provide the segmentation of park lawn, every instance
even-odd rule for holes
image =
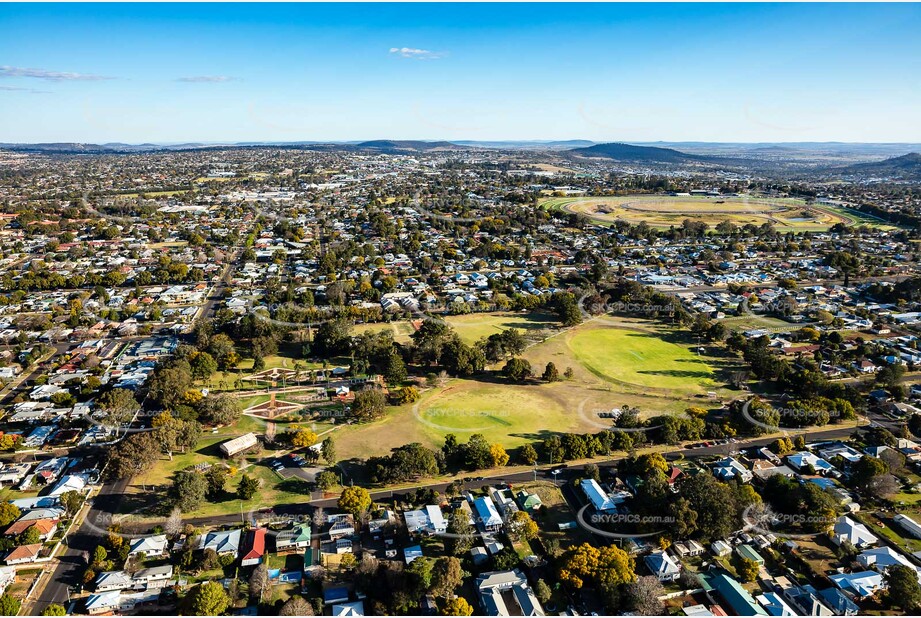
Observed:
[[[802,231],[824,231],[839,222],[851,225],[864,224],[879,227],[884,223],[845,209],[822,205],[808,204],[801,199],[751,196],[674,196],[643,194],[643,195],[596,197],[553,197],[542,201],[541,205],[550,211],[583,214],[599,225],[611,225],[616,219],[634,223],[644,222],[653,227],[666,228],[689,219],[714,226],[723,221],[728,221],[736,225],[772,223],[779,230]]]
[[[413,327],[409,321],[401,320],[403,321],[365,323],[355,324],[352,328],[352,335],[355,336],[370,332],[375,333],[388,330],[392,331],[394,341],[401,344],[407,344],[411,342],[411,336],[414,331]]]
[[[665,390],[697,393],[713,389],[716,385],[713,370],[706,360],[684,346],[667,341],[655,333],[613,328],[584,328],[568,337],[568,343],[576,359],[595,375],[603,380],[641,386],[648,389]]]
[[[552,434],[574,431],[598,431],[611,423],[593,425],[579,409],[580,396],[573,385],[531,383],[526,385],[499,383],[485,383],[473,380],[454,379],[444,388],[427,391],[417,404],[389,408],[385,418],[369,423],[345,426],[334,434],[340,458],[367,457],[389,453],[392,448],[411,442],[418,442],[431,448],[442,448],[446,434],[454,433],[462,443],[477,432],[509,449],[541,440]]]
[[[149,471],[132,479],[132,485],[137,486],[162,485],[170,483],[172,475],[178,471],[201,463],[212,464],[220,463],[225,461],[220,454],[219,445],[223,442],[241,434],[228,429],[217,434],[205,433],[195,448],[184,453],[174,453],[171,460],[164,455]]]
[[[729,317],[718,320],[728,329],[734,331],[744,331],[758,329],[769,329],[796,330],[809,324],[793,324],[777,318],[752,314],[754,315],[750,315]]]
[[[543,331],[549,331],[558,327],[559,323],[553,315],[545,312],[499,312],[495,313],[475,313],[460,315],[448,316],[444,319],[458,334],[465,343],[472,344],[481,339],[511,328],[520,329],[526,336],[529,332],[536,335]]]
[[[485,381],[466,379],[452,379],[446,387],[426,390],[418,404],[389,408],[385,417],[372,423],[348,425],[334,434],[341,459],[362,458],[388,453],[396,447],[413,441],[432,448],[441,448],[446,434],[455,433],[461,442],[478,432],[508,448],[539,441],[550,435],[573,431],[594,433],[611,427],[611,421],[598,417],[598,413],[627,405],[639,408],[642,417],[680,413],[690,406],[708,405],[699,399],[708,391],[724,392],[717,386],[712,368],[683,345],[668,342],[661,338],[651,322],[628,318],[605,318],[629,328],[647,328],[647,333],[627,330],[596,321],[587,322],[529,347],[522,356],[530,362],[535,378],[526,384],[515,384],[498,377]],[[550,384],[538,379],[548,361],[554,362],[561,376],[567,367],[573,368],[573,378]],[[607,379],[579,357],[592,352],[591,360],[621,372],[623,379]],[[609,333],[632,344],[634,352],[648,355],[644,363],[607,338]],[[498,333],[504,320],[498,320],[488,327]],[[468,334],[484,325],[471,322]],[[455,316],[469,322],[480,315]],[[664,375],[655,373],[663,370],[683,373]]]
[[[425,431],[437,440],[449,433],[455,433],[462,440],[475,433],[482,433],[492,440],[500,443],[508,448],[543,439],[552,433],[575,431],[583,428],[576,410],[565,405],[567,397],[557,397],[565,385],[535,383],[524,385],[507,383],[491,384],[468,380],[454,380],[444,389],[423,401],[414,413],[415,419],[425,427]]]

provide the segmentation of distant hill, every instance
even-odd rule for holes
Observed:
[[[837,170],[845,174],[855,174],[869,176],[899,178],[910,180],[921,180],[921,153],[912,152],[904,155],[874,162],[856,164]]]
[[[577,156],[595,158],[603,158],[625,162],[646,163],[685,163],[710,160],[706,157],[688,154],[669,148],[638,146],[621,143],[606,143],[587,147],[568,150],[567,152]]]
[[[434,150],[453,150],[466,149],[467,147],[444,141],[437,141],[433,142],[410,140],[373,140],[358,143],[350,146],[357,149],[374,150],[387,153],[412,151],[419,152]]]
[[[480,148],[501,149],[565,150],[595,145],[594,141],[581,139],[574,139],[572,140],[495,140],[491,141],[475,140],[457,140],[452,143]]]
[[[43,143],[29,144],[7,143],[0,143],[0,149],[19,152],[33,152],[67,154],[95,154],[109,152],[124,152],[126,151],[97,144],[71,143]]]

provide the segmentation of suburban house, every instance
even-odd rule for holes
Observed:
[[[586,497],[598,513],[611,513],[616,512],[618,504],[624,501],[630,495],[613,494],[609,494],[603,490],[601,486],[593,479],[590,478],[581,480],[580,485]]]
[[[797,612],[790,607],[777,593],[770,592],[756,596],[756,600],[762,605],[769,615],[782,617],[793,616],[798,616]]]
[[[241,566],[245,567],[259,564],[262,560],[265,553],[266,528],[255,528],[247,531],[240,558],[241,560]]]
[[[275,537],[276,552],[283,552],[291,550],[301,550],[310,546],[311,538],[311,528],[309,523],[300,523],[295,525],[288,529],[283,530],[277,533]]]
[[[447,523],[438,505],[428,505],[423,509],[404,512],[404,516],[406,523],[407,531],[411,533],[434,534],[440,534],[445,532],[447,528]]]
[[[857,561],[862,567],[875,570],[881,572],[885,571],[889,567],[898,565],[905,566],[917,571],[919,570],[908,559],[898,552],[888,546],[883,546],[866,550],[857,556]]]
[[[15,565],[35,562],[38,558],[43,545],[40,542],[35,544],[25,545],[17,547],[10,551],[5,558],[6,565]]]
[[[869,547],[878,544],[878,538],[872,534],[864,524],[857,522],[845,515],[838,518],[835,523],[831,534],[832,540],[838,545],[842,545],[845,541],[857,548]]]
[[[242,529],[236,529],[225,531],[212,531],[201,537],[198,548],[200,550],[206,550],[211,549],[220,555],[227,554],[231,554],[236,555],[239,550],[242,533]]]
[[[644,559],[645,564],[652,574],[658,578],[660,582],[673,581],[679,577],[681,572],[681,566],[669,555],[663,551],[658,551],[647,555]]]
[[[479,594],[481,607],[486,615],[493,616],[541,616],[545,615],[544,611],[522,572],[516,569],[511,571],[499,571],[483,573],[476,579],[476,587]]]
[[[742,465],[739,461],[731,457],[726,457],[715,464],[713,471],[714,476],[721,480],[726,481],[737,479],[744,483],[750,482],[754,474]]]
[[[5,532],[5,536],[18,536],[28,529],[33,527],[37,529],[39,534],[39,539],[44,541],[52,537],[58,528],[58,519],[47,519],[27,520],[19,520],[11,524]]]
[[[474,499],[473,504],[476,515],[476,521],[479,527],[487,531],[497,531],[502,527],[504,522],[499,514],[493,501],[487,496]]]
[[[856,597],[861,598],[873,596],[883,585],[883,575],[875,571],[862,571],[864,572],[844,573],[830,575],[829,578],[836,586],[846,593],[850,593]]]
[[[740,616],[768,616],[767,612],[763,608],[739,582],[725,572],[717,571],[712,571],[697,574],[703,590],[711,602],[725,606],[733,613]]]
[[[167,553],[168,540],[166,535],[156,535],[135,539],[131,542],[130,547],[129,556],[133,556],[142,553],[147,557],[156,556],[165,556]]]
[[[131,575],[125,571],[121,570],[117,571],[109,571],[100,573],[96,578],[94,583],[96,592],[99,593],[132,589],[134,586],[134,581]]]
[[[921,539],[921,526],[908,515],[898,514],[893,517],[893,521],[897,523],[907,532],[916,538]]]

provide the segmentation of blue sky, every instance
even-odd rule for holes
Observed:
[[[590,139],[598,141],[921,141],[921,4],[612,4],[335,5],[163,4],[0,4],[0,141],[166,142],[403,139]]]

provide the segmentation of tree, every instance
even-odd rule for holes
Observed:
[[[419,390],[414,386],[406,386],[391,392],[397,405],[404,405],[417,402],[421,397]]]
[[[187,362],[178,362],[174,364],[158,368],[151,377],[148,395],[151,400],[160,404],[167,409],[173,409],[182,402],[186,393],[192,386],[193,381],[190,368]]]
[[[21,606],[20,600],[6,593],[4,593],[0,598],[0,615],[7,616],[15,616],[19,613]]]
[[[107,561],[108,554],[107,550],[101,545],[97,545],[93,553],[92,560],[90,565],[95,567],[103,564]]]
[[[315,482],[318,489],[325,491],[334,487],[339,483],[339,478],[334,471],[325,470],[318,473],[315,478]]]
[[[699,534],[706,539],[715,539],[724,538],[740,526],[741,520],[739,513],[736,508],[736,501],[730,486],[717,480],[711,475],[682,475],[678,481],[680,495],[688,501],[691,510],[697,513],[696,524]]]
[[[552,598],[552,592],[550,588],[543,579],[538,579],[534,587],[534,592],[540,603],[544,605]]]
[[[350,570],[356,566],[357,560],[353,553],[347,553],[342,556],[339,563],[340,569],[346,570]]]
[[[259,479],[243,474],[237,488],[237,495],[242,500],[248,501],[256,494],[259,488]]]
[[[207,498],[212,501],[220,499],[224,494],[226,482],[229,476],[229,470],[225,467],[221,465],[212,465],[205,474],[207,485]]]
[[[84,494],[74,490],[71,490],[60,496],[60,503],[64,506],[66,513],[70,516],[75,515],[83,503],[85,498]],[[2,511],[2,507],[0,507],[0,511]]]
[[[212,355],[207,352],[199,352],[192,357],[190,364],[192,376],[198,380],[208,380],[218,369],[218,364]]]
[[[519,450],[519,460],[526,465],[532,465],[537,462],[538,456],[536,449],[530,444],[524,444]]]
[[[185,599],[186,611],[192,615],[203,616],[216,616],[224,613],[230,604],[230,600],[223,587],[220,583],[211,581],[194,586],[188,593]]]
[[[204,474],[194,470],[182,470],[175,473],[170,493],[173,504],[183,512],[189,512],[197,509],[205,498],[209,487],[208,482]]]
[[[514,512],[507,524],[507,529],[512,536],[529,541],[537,537],[539,530],[536,523],[526,511],[519,511]]]
[[[663,603],[658,598],[664,594],[664,588],[656,576],[643,576],[638,577],[636,581],[627,585],[625,589],[625,596],[628,603],[637,615],[662,615],[665,613]]]
[[[851,479],[857,487],[865,490],[869,490],[875,478],[885,474],[889,471],[888,466],[880,459],[864,455],[856,462],[851,466]]]
[[[104,413],[105,422],[111,427],[115,428],[117,433],[121,425],[130,422],[140,407],[132,391],[121,388],[114,388],[101,395],[98,402],[99,407]]]
[[[4,527],[15,521],[20,517],[21,513],[20,509],[14,504],[7,502],[2,502],[0,505],[0,527]]]
[[[741,557],[739,559],[739,565],[738,572],[740,577],[743,582],[752,582],[756,580],[760,571],[760,565],[755,561],[747,558]]]
[[[39,530],[35,525],[30,525],[25,531],[21,533],[17,539],[18,545],[31,545],[41,542],[41,534]]]
[[[239,419],[242,413],[242,408],[238,399],[228,394],[220,394],[206,396],[199,404],[199,413],[203,421],[212,425],[229,425]]]
[[[509,460],[509,456],[502,445],[494,442],[489,448],[492,461],[492,467],[500,467],[506,465]]]
[[[885,570],[884,578],[886,585],[886,599],[891,606],[900,608],[908,614],[916,613],[921,606],[921,586],[918,581],[915,568],[903,565],[894,565]]]
[[[188,449],[194,448],[201,436],[202,430],[200,423],[194,420],[184,420],[180,418],[175,418],[168,412],[164,412],[153,419],[154,433],[161,446],[161,450],[172,458],[172,453],[177,450],[184,452]]]
[[[324,459],[330,466],[336,463],[336,453],[334,440],[332,436],[328,436],[323,441],[321,445],[321,452]]]
[[[316,433],[306,428],[298,428],[291,438],[291,444],[295,447],[301,448],[314,445],[317,441],[318,437]]]
[[[559,372],[554,363],[551,361],[546,364],[545,369],[542,375],[542,379],[547,382],[554,382],[559,380],[560,378]]]
[[[357,517],[358,515],[367,511],[370,507],[372,503],[370,495],[366,489],[358,486],[351,486],[344,488],[337,502],[338,508]]]
[[[382,374],[387,384],[393,387],[398,386],[406,380],[407,374],[406,366],[402,357],[395,348],[391,348],[384,361]]]
[[[313,606],[302,597],[297,595],[288,599],[281,608],[279,612],[279,616],[314,616],[315,614]]]
[[[463,510],[459,509],[451,516],[446,530],[445,543],[446,551],[456,556],[464,556],[472,547],[477,537],[477,533],[475,529],[468,519]]]
[[[525,380],[532,375],[532,369],[530,363],[526,359],[516,358],[511,358],[505,365],[502,370],[502,374],[511,380],[520,382]]]
[[[439,609],[439,614],[443,616],[471,616],[474,610],[470,604],[462,597],[456,597],[454,598],[444,600]]]
[[[181,511],[179,508],[174,507],[171,512],[164,525],[164,533],[170,536],[177,536],[183,531],[183,525]]]
[[[443,556],[436,560],[432,570],[431,591],[438,597],[450,598],[454,595],[454,591],[463,583],[463,573],[460,560],[453,556]]]
[[[256,566],[251,575],[249,581],[249,593],[251,598],[257,599],[261,602],[265,595],[269,590],[271,586],[271,581],[269,577],[268,568],[264,561]]]
[[[49,604],[43,611],[41,615],[44,616],[66,616],[66,608],[58,604]]]
[[[374,420],[383,416],[386,405],[386,397],[380,389],[374,388],[363,390],[357,393],[351,407],[352,413],[358,421],[367,421]]]
[[[612,606],[622,584],[633,582],[635,578],[633,558],[621,549],[613,545],[597,548],[586,543],[568,549],[559,562],[559,580],[575,589],[580,589],[586,584],[594,584],[605,597],[608,604]]]

